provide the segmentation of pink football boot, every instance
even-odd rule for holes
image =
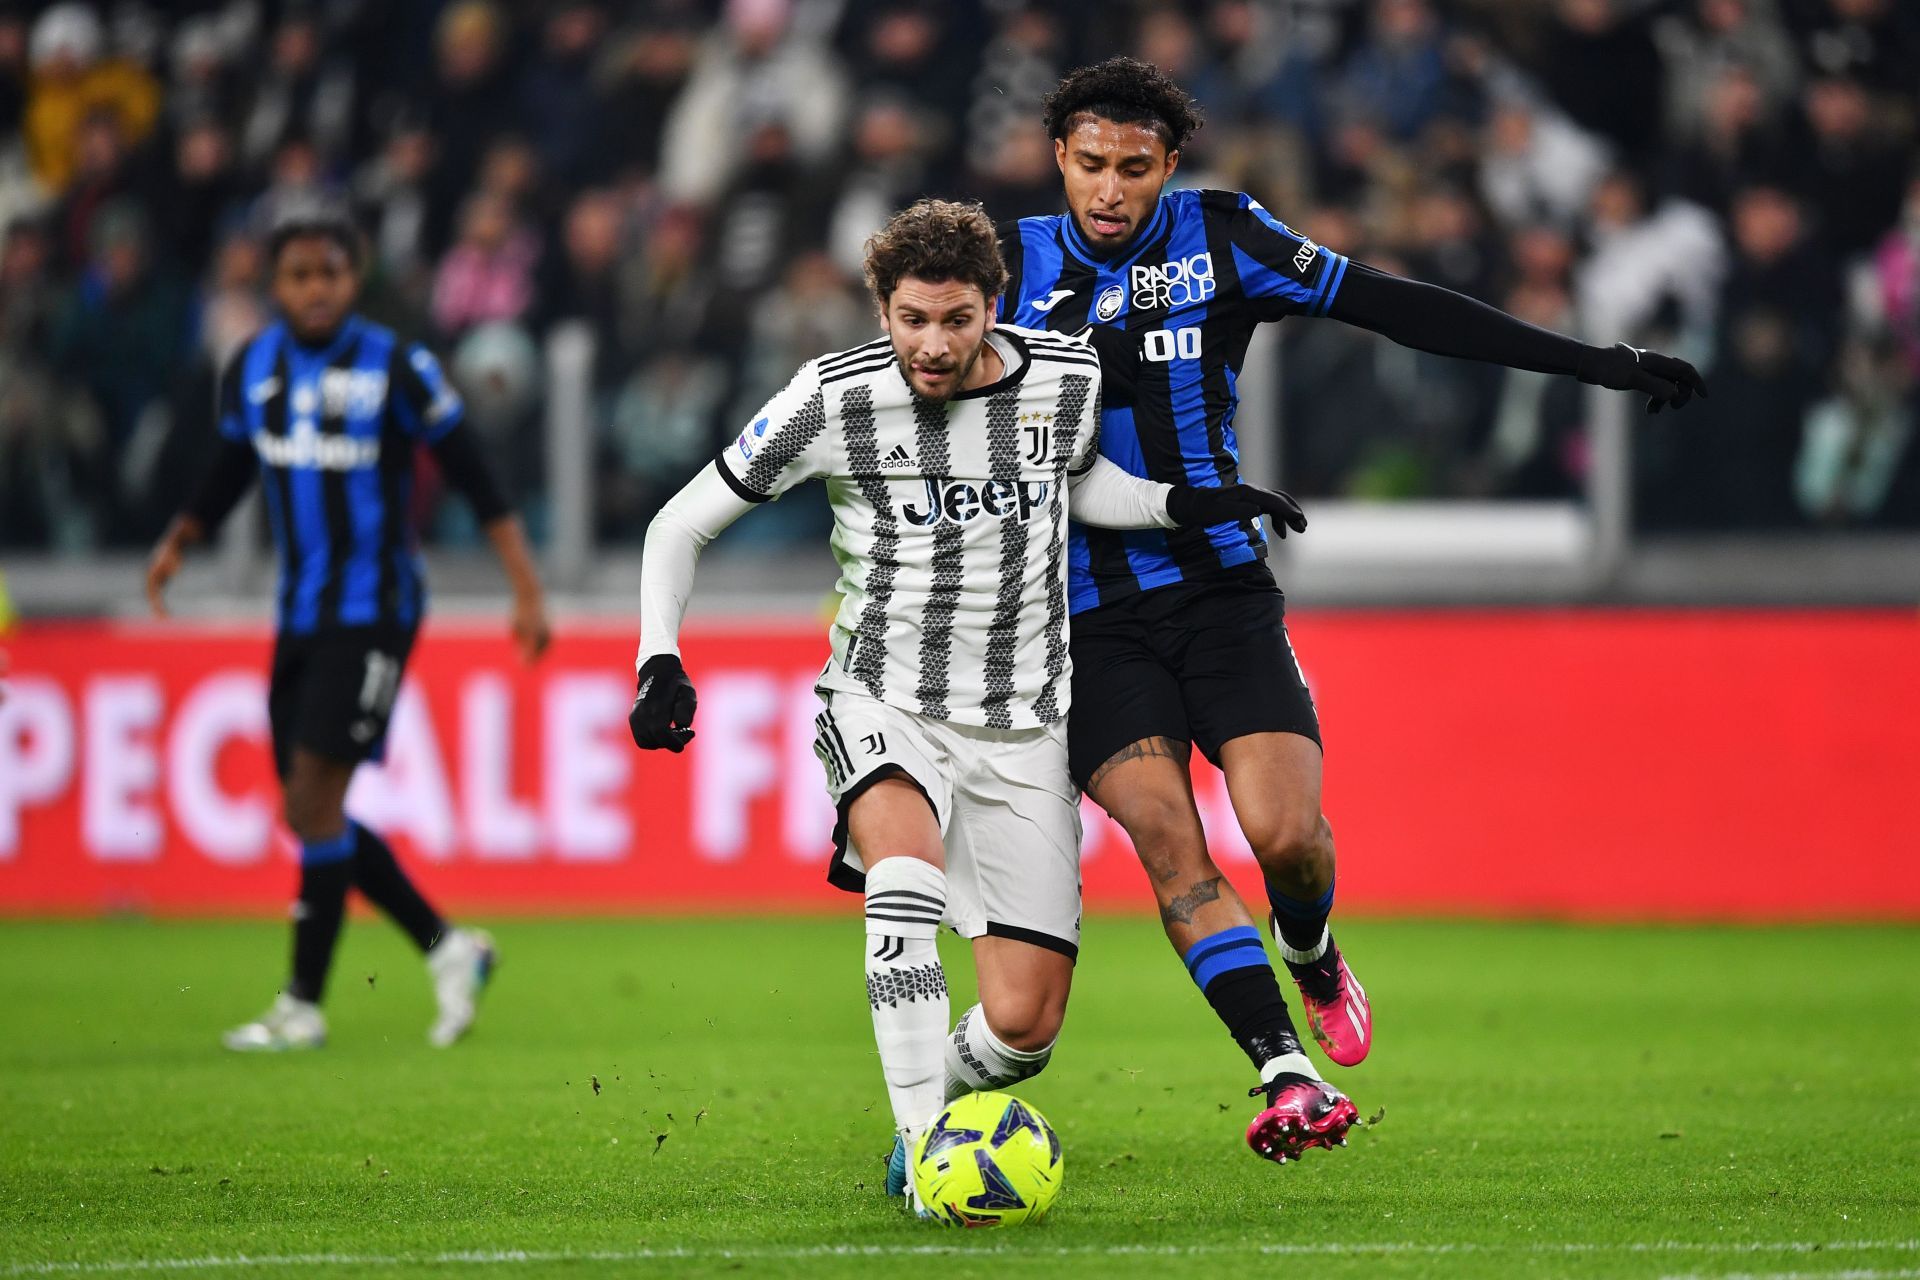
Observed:
[[[1356,1107],[1342,1092],[1325,1082],[1294,1075],[1282,1075],[1271,1083],[1251,1089],[1250,1096],[1266,1095],[1267,1105],[1255,1118],[1247,1130],[1247,1144],[1260,1156],[1282,1164],[1301,1159],[1309,1149],[1346,1146],[1346,1133],[1360,1118]]]
[[[1317,1000],[1297,973],[1302,966],[1291,965],[1312,1035],[1321,1048],[1335,1064],[1351,1067],[1362,1062],[1370,1052],[1372,1037],[1372,1015],[1367,995],[1329,935],[1327,942],[1329,954],[1312,963],[1317,968],[1326,960],[1332,960],[1336,968],[1336,977],[1332,999]]]

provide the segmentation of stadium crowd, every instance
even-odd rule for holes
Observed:
[[[367,311],[440,350],[538,534],[542,513],[542,341],[557,323],[581,319],[594,332],[600,536],[637,539],[653,509],[805,358],[869,338],[872,314],[857,285],[862,242],[891,212],[923,193],[976,196],[999,218],[1057,210],[1061,197],[1038,100],[1067,67],[1121,51],[1158,63],[1201,98],[1210,120],[1182,160],[1180,182],[1246,189],[1311,238],[1372,264],[1440,283],[1592,341],[1626,338],[1692,359],[1714,391],[1680,421],[1655,418],[1636,435],[1637,520],[1644,529],[1920,526],[1920,168],[1920,7],[1907,0],[1230,0],[1190,3],[844,0],[327,0],[17,4],[0,3],[0,547],[73,550],[145,543],[191,486],[211,442],[215,370],[267,316],[261,243],[278,212],[321,197],[350,201],[368,235]],[[1303,497],[1577,496],[1588,466],[1585,390],[1570,381],[1430,358],[1332,322],[1283,326],[1286,482]],[[469,534],[427,485],[420,514],[443,539]]]

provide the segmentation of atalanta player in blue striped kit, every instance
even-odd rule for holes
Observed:
[[[1358,1113],[1304,1055],[1259,933],[1243,901],[1209,857],[1187,770],[1193,745],[1223,769],[1236,815],[1263,872],[1274,939],[1300,992],[1312,1033],[1335,1064],[1356,1065],[1372,1045],[1372,1008],[1327,927],[1336,883],[1332,829],[1321,811],[1322,752],[1317,715],[1290,645],[1260,523],[1249,520],[1198,529],[1115,531],[1071,526],[1073,704],[1068,735],[1074,778],[1128,833],[1155,889],[1168,938],[1222,1021],[1260,1072],[1265,1104],[1246,1133],[1255,1152],[1281,1162],[1341,1142]],[[1122,57],[1068,73],[1045,102],[1045,118],[1065,184],[1067,214],[1023,219],[1002,229],[1011,276],[999,318],[1014,324],[1073,332],[1089,327],[1104,375],[1100,452],[1132,473],[1157,481],[1219,486],[1237,483],[1236,380],[1254,326],[1289,316],[1332,317],[1428,352],[1553,373],[1647,395],[1651,412],[1707,393],[1699,373],[1682,360],[1625,346],[1595,347],[1527,324],[1461,294],[1373,270],[1298,235],[1243,192],[1164,189],[1201,117],[1193,99],[1150,64]]]
[[[155,614],[165,616],[164,591],[188,548],[213,534],[258,475],[281,565],[268,714],[287,823],[300,842],[300,891],[294,910],[292,978],[265,1015],[226,1034],[225,1045],[239,1051],[315,1048],[325,1041],[322,998],[350,887],[356,887],[407,933],[425,954],[439,1009],[428,1038],[443,1047],[466,1033],[494,956],[485,933],[450,926],[416,889],[382,838],[346,817],[344,797],[357,764],[379,756],[404,667],[425,607],[423,575],[409,518],[416,447],[430,448],[442,472],[470,503],[514,587],[513,635],[525,660],[537,659],[550,639],[543,595],[519,521],[498,491],[456,394],[430,352],[352,313],[358,287],[359,237],[345,217],[312,211],[275,228],[269,246],[273,297],[281,318],[241,348],[220,380],[218,451],[204,483],[156,546],[147,569],[147,592]]]

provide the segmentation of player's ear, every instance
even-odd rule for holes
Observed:
[[[1057,168],[1064,174],[1067,166],[1067,149],[1064,139],[1054,138],[1053,143]]]
[[[1181,153],[1176,149],[1168,150],[1166,162],[1165,176],[1170,178],[1178,166]]]
[[[998,310],[1000,305],[1000,295],[996,294],[988,297],[985,303],[985,331],[990,331],[996,327]]]

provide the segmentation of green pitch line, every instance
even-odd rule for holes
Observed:
[[[492,922],[504,961],[472,1039],[445,1053],[425,1045],[432,1000],[418,958],[383,924],[352,921],[329,994],[332,1046],[314,1055],[240,1059],[217,1049],[218,1032],[264,1007],[286,958],[283,927],[263,924],[0,924],[0,1276],[112,1274],[499,1276],[870,1274],[877,1266],[990,1276],[1155,1276],[1252,1267],[1324,1276],[1906,1275],[1920,1273],[1920,929],[1703,930],[1362,922],[1340,937],[1373,997],[1379,1033],[1372,1062],[1336,1076],[1377,1122],[1345,1149],[1282,1168],[1256,1161],[1241,1144],[1252,1077],[1149,920],[1091,919],[1066,1035],[1048,1073],[1024,1089],[1062,1132],[1067,1190],[1041,1228],[969,1235],[905,1221],[877,1190],[891,1123],[871,1043],[855,919],[839,920]],[[963,950],[948,948],[957,1012],[971,997]]]

